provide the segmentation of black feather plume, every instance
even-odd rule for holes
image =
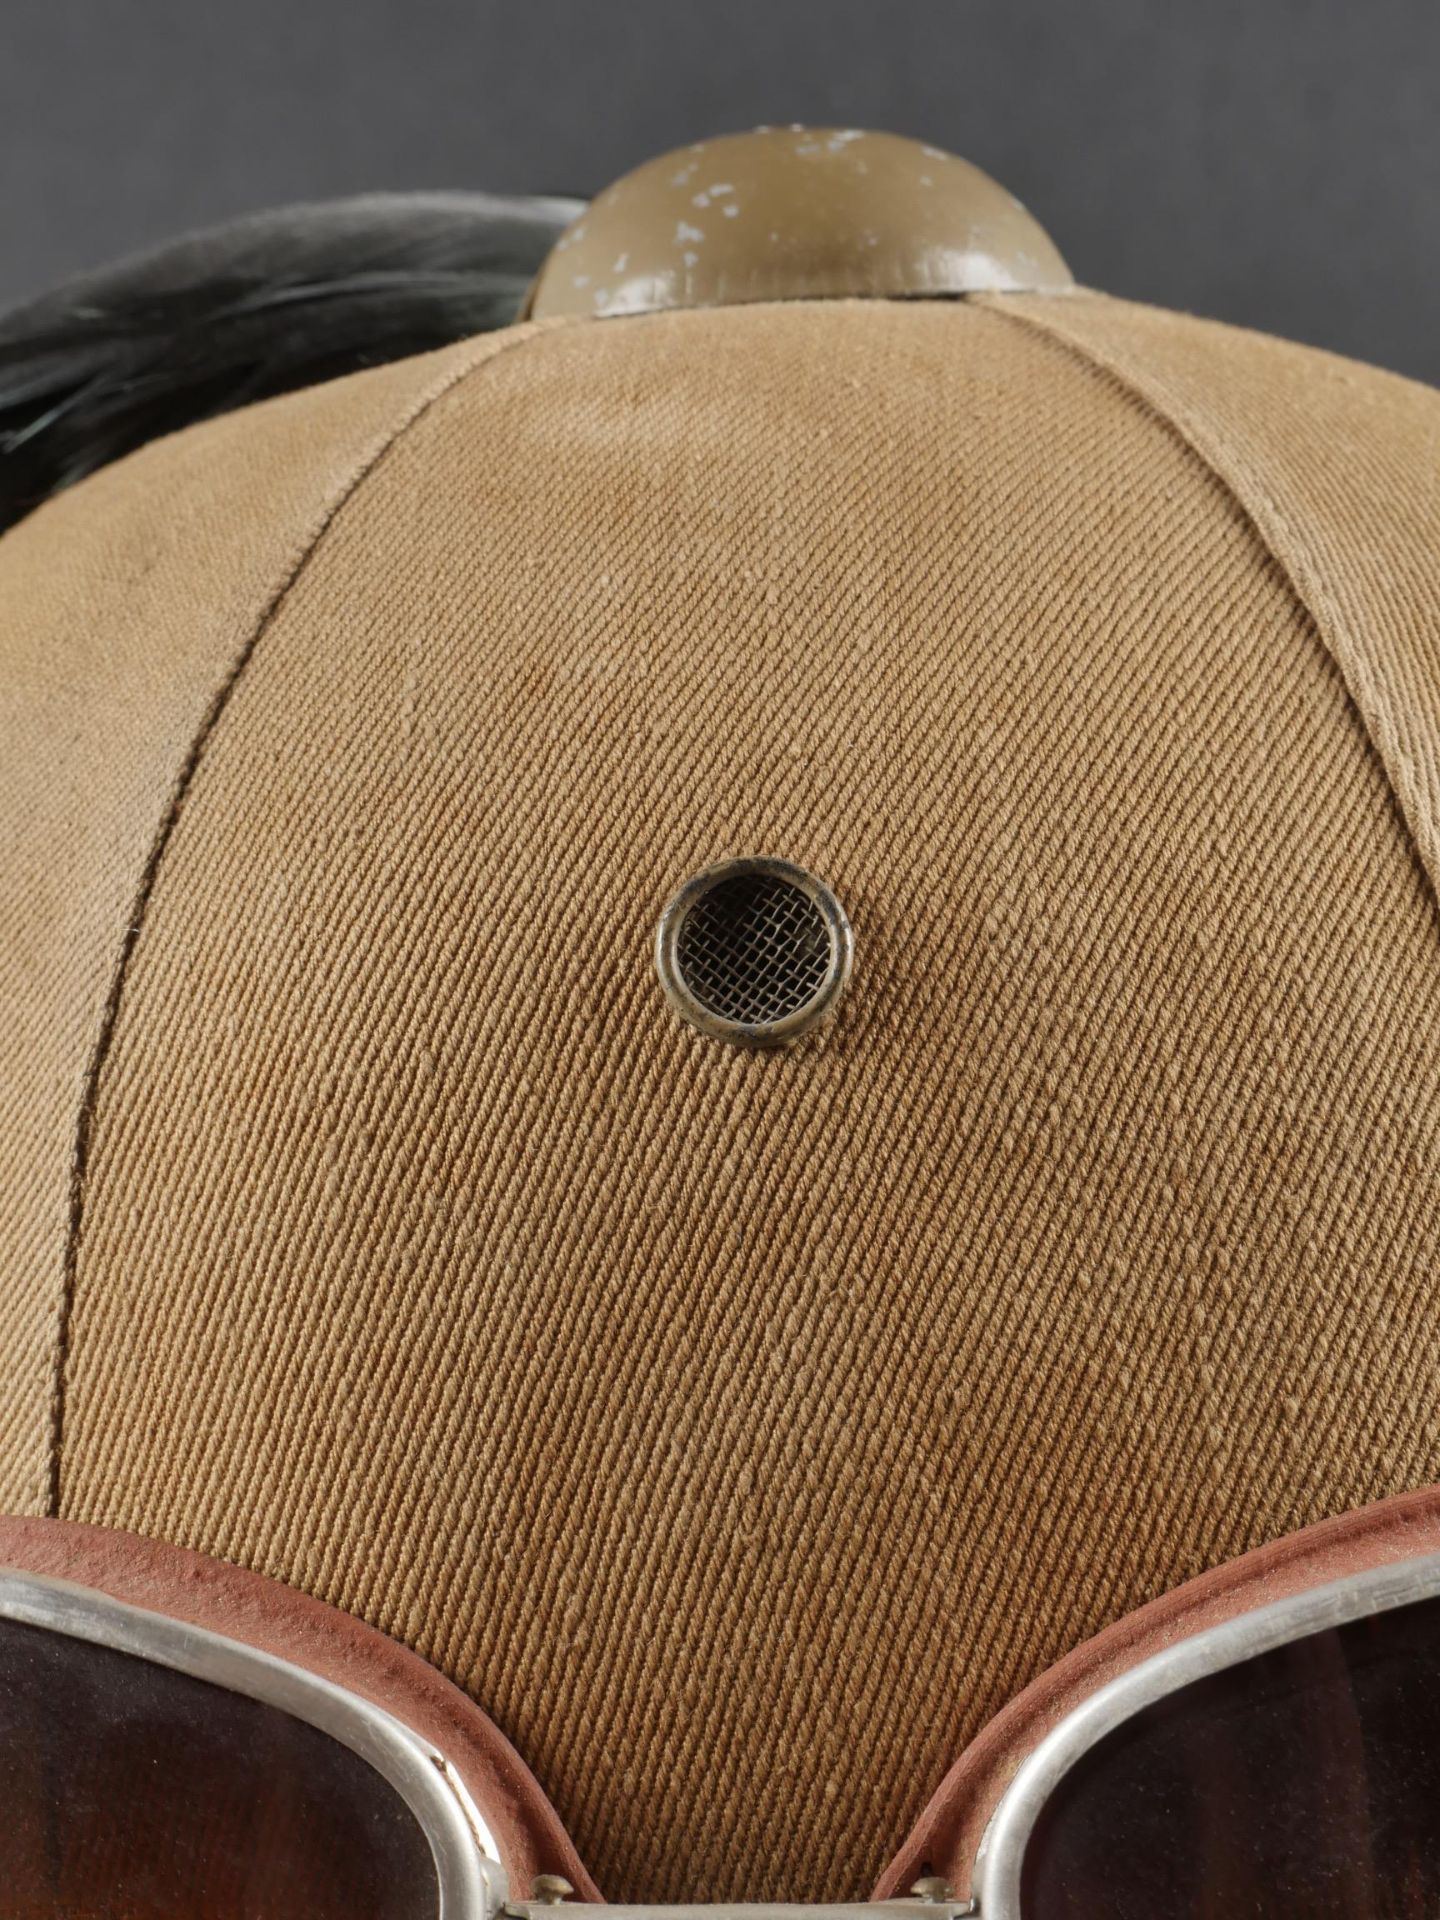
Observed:
[[[251,402],[427,350],[507,324],[515,318],[527,286],[561,229],[581,210],[578,201],[459,193],[366,196],[247,217],[84,277],[0,319],[0,530],[56,492],[163,434]]]

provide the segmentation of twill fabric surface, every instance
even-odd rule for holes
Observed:
[[[59,1511],[225,1556],[300,1586],[405,1640],[470,1691],[516,1741],[609,1897],[842,1897],[866,1892],[969,1734],[1048,1662],[1121,1612],[1262,1540],[1440,1475],[1432,1290],[1440,1225],[1440,993],[1434,896],[1393,779],[1334,645],[1234,482],[1092,345],[1053,338],[1049,317],[1096,306],[1127,341],[1125,309],[1087,297],[1064,303],[756,307],[551,328],[462,373],[389,439],[261,622],[187,780],[122,975],[75,1229]],[[667,1013],[650,961],[655,918],[678,881],[719,858],[752,851],[794,858],[833,882],[856,927],[855,979],[831,1030],[790,1055],[746,1056],[702,1039]],[[1387,633],[1361,582],[1370,657],[1387,672]],[[1250,344],[1190,322],[1219,367]],[[80,606],[49,616],[62,652]]]
[[[1007,309],[1115,373],[1175,426],[1234,491],[1317,621],[1392,780],[1433,883],[1440,871],[1440,397],[1410,380],[1261,335],[1197,323],[1186,316],[1113,300],[1015,301]]]
[[[48,504],[8,534],[0,548],[0,1115],[0,1511],[43,1511],[53,1480],[57,1332],[64,1315],[79,1117],[144,875],[193,746],[238,659],[337,504],[429,393],[496,347],[489,339],[227,418],[154,446]]]

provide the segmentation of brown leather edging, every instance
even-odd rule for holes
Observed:
[[[872,1898],[885,1900],[905,1891],[921,1872],[941,1874],[967,1895],[974,1855],[991,1815],[1022,1761],[1060,1720],[1107,1682],[1182,1639],[1263,1605],[1356,1572],[1440,1550],[1440,1488],[1437,1484],[1317,1524],[1255,1550],[1201,1576],[1122,1618],[1048,1669],[985,1727],[947,1774],[905,1844],[877,1883]]]
[[[113,1530],[56,1519],[0,1516],[0,1567],[55,1577],[260,1649],[345,1688],[388,1712],[441,1752],[455,1767],[499,1846],[513,1894],[525,1898],[536,1873],[561,1874],[588,1901],[601,1897],[543,1791],[509,1741],[471,1699],[417,1655],[377,1630],[276,1581],[196,1553]]]

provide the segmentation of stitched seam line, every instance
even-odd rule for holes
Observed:
[[[50,1408],[47,1511],[50,1518],[60,1518],[61,1474],[69,1366],[87,1182],[101,1082],[115,1036],[129,970],[166,853],[202,759],[235,690],[262,640],[339,516],[395,446],[470,375],[480,373],[537,335],[531,330],[506,343],[492,346],[478,362],[469,361],[417,404],[360,466],[325,512],[319,527],[267,600],[209,704],[183,763],[172,795],[152,843],[129,916],[82,1089],[69,1179],[69,1204]]]
[[[1440,892],[1385,754],[1380,748],[1354,688],[1353,681],[1314,606],[1252,507],[1217,459],[1200,444],[1178,416],[1112,358],[1032,314],[1009,311],[1000,304],[1004,296],[988,296],[979,303],[1006,322],[1045,339],[1099,377],[1111,377],[1136,406],[1168,432],[1201,464],[1228,497],[1277,571],[1337,675],[1357,729],[1379,769],[1413,861],[1420,872],[1433,907],[1440,912]],[[1288,518],[1258,481],[1253,490],[1269,512],[1289,530]]]

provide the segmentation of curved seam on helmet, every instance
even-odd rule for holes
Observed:
[[[511,351],[549,330],[543,324],[518,330],[510,340],[481,335],[482,357],[469,359],[421,396],[362,462],[325,511],[320,524],[269,597],[214,693],[180,768],[172,795],[151,845],[126,925],[82,1087],[70,1168],[68,1222],[64,1249],[49,1420],[47,1513],[60,1518],[61,1478],[69,1364],[89,1168],[101,1083],[116,1032],[130,966],[166,854],[207,747],[261,641],[345,507],[355,498],[391,450],[442,400],[472,375],[486,370]]]
[[[974,301],[1007,322],[1045,339],[1097,376],[1109,377],[1139,409],[1172,435],[1221,488],[1276,569],[1337,676],[1356,727],[1378,767],[1400,825],[1402,836],[1421,877],[1433,908],[1440,912],[1440,885],[1410,811],[1355,688],[1352,675],[1323,620],[1247,496],[1247,489],[1222,466],[1219,456],[1202,444],[1174,410],[1118,360],[1035,315],[1006,308],[1004,295],[986,295]],[[1289,538],[1297,538],[1286,514],[1262,483],[1252,479],[1248,489]]]

